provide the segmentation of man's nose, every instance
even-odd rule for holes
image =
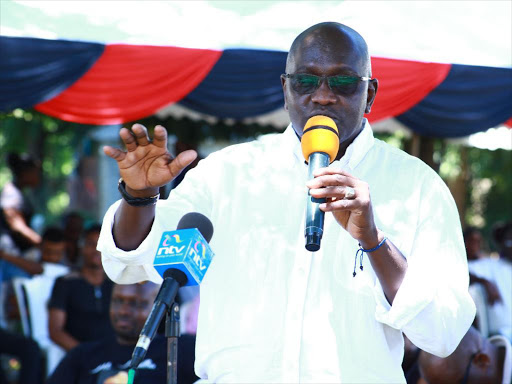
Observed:
[[[336,96],[333,91],[329,87],[327,78],[322,78],[318,89],[313,92],[311,98],[312,102],[318,103],[322,105],[326,105],[331,104],[336,102]]]
[[[126,315],[131,314],[131,313],[133,309],[130,303],[124,302],[120,304],[117,309],[118,313],[119,314]]]

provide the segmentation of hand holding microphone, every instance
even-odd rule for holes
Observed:
[[[304,157],[308,163],[308,180],[313,179],[315,171],[321,168],[327,167],[336,157],[339,147],[339,136],[338,129],[334,121],[330,117],[319,115],[310,118],[306,123],[301,141],[302,150]],[[320,250],[320,244],[323,233],[324,216],[324,212],[319,209],[319,204],[326,202],[325,198],[317,198],[308,194],[307,200],[305,233],[306,243],[306,249],[313,252]]]
[[[319,115],[310,118],[304,128],[304,133],[301,140],[303,154],[309,165],[309,175],[307,185],[310,189],[308,195],[305,232],[306,240],[306,248],[310,251],[317,251],[320,247],[320,242],[323,234],[324,212],[332,212],[337,222],[355,239],[364,247],[371,248],[379,243],[379,232],[374,222],[373,213],[368,184],[358,179],[347,172],[337,169],[327,167],[336,157],[339,147],[338,130],[334,121],[328,117]]]

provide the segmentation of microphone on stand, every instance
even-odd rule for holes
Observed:
[[[213,234],[213,225],[207,217],[199,213],[192,212],[183,216],[179,222],[176,231],[164,232],[161,238],[153,264],[154,268],[164,279],[149,315],[141,332],[132,356],[131,368],[135,369],[144,358],[151,342],[154,337],[162,319],[173,303],[180,287],[200,284],[207,270],[214,255],[208,244]]]
[[[315,170],[328,166],[336,158],[339,148],[339,136],[338,129],[334,121],[329,117],[321,115],[317,115],[310,118],[306,123],[301,140],[302,151],[305,159],[308,163],[308,181],[314,178],[313,174]],[[311,197],[308,192],[306,213],[305,236],[306,242],[305,246],[308,251],[314,252],[319,250],[323,233],[324,217],[324,212],[319,209],[319,204],[325,202],[325,198],[321,199]]]

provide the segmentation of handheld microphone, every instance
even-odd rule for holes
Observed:
[[[339,136],[338,129],[335,123],[331,118],[322,115],[318,115],[310,118],[306,123],[301,141],[301,146],[304,157],[309,164],[308,173],[308,180],[313,179],[313,175],[314,171],[322,167],[326,167],[335,159],[339,149]],[[308,251],[314,252],[320,250],[320,244],[323,233],[324,217],[324,212],[319,209],[319,204],[325,202],[325,199],[312,198],[308,192],[307,202],[305,232],[306,245],[305,246]]]
[[[199,213],[192,212],[185,215],[180,219],[176,231],[163,232],[154,261],[154,267],[164,279],[149,315],[141,332],[132,356],[131,368],[135,369],[145,357],[146,353],[164,315],[173,303],[180,287],[187,285],[198,285],[202,280],[214,255],[208,244],[213,234],[213,225],[207,217]]]

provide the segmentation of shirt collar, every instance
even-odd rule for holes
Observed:
[[[356,168],[374,144],[374,138],[372,129],[368,121],[365,117],[363,120],[363,128],[359,134],[347,149],[343,157],[339,160],[334,161],[331,165],[336,168],[347,168],[351,170]],[[287,147],[291,149],[294,155],[300,163],[304,163],[304,158],[302,152],[300,141],[297,136],[293,128],[291,122],[283,133],[284,139]]]

